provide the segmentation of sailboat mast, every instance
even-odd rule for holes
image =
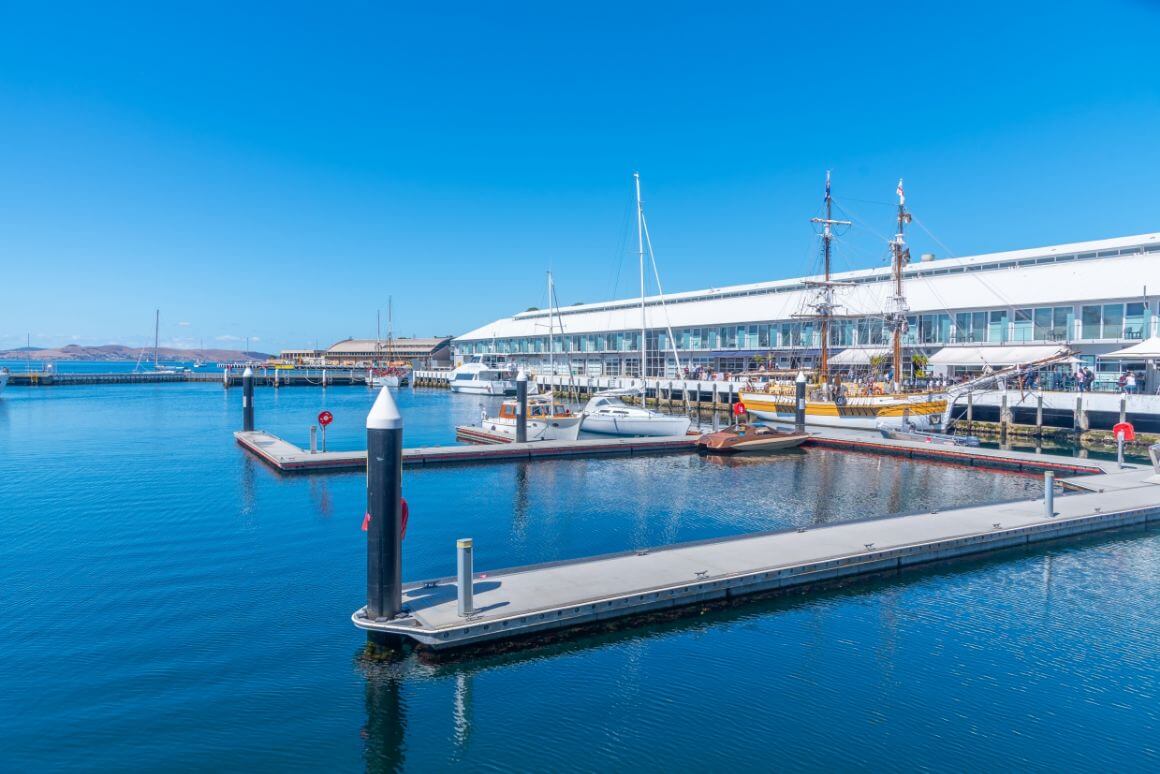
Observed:
[[[902,380],[902,336],[907,326],[907,305],[903,290],[903,268],[909,261],[909,251],[905,244],[904,227],[912,218],[905,208],[905,198],[902,179],[900,178],[896,192],[898,197],[897,232],[891,244],[894,291],[892,317],[892,340],[894,379],[895,383],[900,384]]]
[[[640,347],[641,355],[640,372],[643,386],[647,373],[647,359],[645,292],[645,273],[643,227],[643,214],[641,198],[640,179],[639,173],[634,172],[634,177],[637,213],[638,239],[638,250],[640,285],[641,337]]]
[[[826,285],[823,291],[826,302],[830,302],[830,289],[828,284],[831,280],[831,243],[833,236],[831,228],[832,220],[832,207],[830,171],[827,169],[825,193],[825,204],[826,214],[823,235],[824,269],[824,281]],[[826,381],[828,377],[829,318],[831,311],[828,307],[822,311],[821,327],[820,375],[822,381]]]
[[[825,218],[812,218],[811,221],[823,225],[823,280],[820,284],[820,298],[813,305],[820,320],[821,348],[820,353],[819,374],[822,381],[828,380],[830,320],[836,307],[834,303],[834,285],[842,283],[834,283],[831,278],[831,262],[832,242],[835,237],[833,227],[837,225],[851,226],[851,221],[834,220],[832,216],[831,175],[827,170],[825,190]]]
[[[555,377],[554,360],[554,313],[553,298],[554,294],[553,279],[550,269],[547,273],[547,299],[549,315],[549,328],[548,357],[549,371],[552,376]]]
[[[155,369],[158,365],[159,333],[159,309],[155,309],[155,332],[154,355],[154,359]]]

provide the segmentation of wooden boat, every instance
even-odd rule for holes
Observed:
[[[528,441],[551,440],[577,440],[581,427],[582,416],[573,413],[561,404],[553,399],[551,394],[528,396],[528,413],[526,428]],[[517,400],[505,400],[498,415],[492,417],[483,412],[480,426],[484,431],[508,437],[513,440],[517,437]]]
[[[697,441],[698,450],[704,453],[721,454],[771,452],[797,447],[808,438],[808,434],[778,430],[762,424],[749,424],[741,423],[716,432],[703,435]]]

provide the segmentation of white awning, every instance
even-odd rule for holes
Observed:
[[[1160,337],[1153,337],[1139,343],[1123,349],[1099,356],[1102,359],[1142,359],[1147,360],[1160,358]]]
[[[1008,366],[1041,360],[1059,354],[1064,348],[1057,345],[1023,346],[965,347],[957,346],[945,347],[930,357],[929,365],[947,365],[980,366],[989,365],[993,367]]]
[[[829,359],[829,363],[835,365],[869,365],[872,358],[889,355],[888,351],[884,349],[866,348],[847,348]]]

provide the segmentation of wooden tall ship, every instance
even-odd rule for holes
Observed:
[[[893,292],[884,311],[885,327],[891,331],[892,359],[886,378],[869,386],[842,383],[839,373],[831,374],[829,365],[830,327],[838,306],[835,299],[836,290],[844,284],[831,279],[831,256],[836,227],[852,223],[833,218],[830,176],[827,172],[825,192],[825,216],[811,219],[822,226],[823,266],[822,280],[807,283],[817,288],[812,312],[799,317],[816,320],[820,331],[821,343],[816,379],[807,389],[806,423],[815,425],[875,430],[883,422],[900,425],[905,421],[917,430],[938,430],[945,426],[949,413],[950,399],[945,392],[907,392],[903,390],[902,339],[907,329],[908,306],[903,289],[903,269],[910,261],[910,252],[905,241],[905,227],[913,218],[906,208],[902,179],[898,185],[897,231],[891,242]],[[765,420],[793,422],[795,410],[794,384],[772,384],[763,392],[742,391],[740,398],[749,412]]]

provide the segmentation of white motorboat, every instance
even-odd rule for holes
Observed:
[[[576,440],[579,434],[583,417],[573,413],[561,404],[553,400],[550,394],[528,397],[527,441],[550,440]],[[517,433],[517,400],[505,400],[498,415],[492,417],[483,412],[481,424],[483,430],[516,439]]]
[[[2,367],[4,368],[0,368],[0,395],[3,391],[8,382],[10,372],[7,367]]]
[[[680,436],[686,434],[692,421],[686,416],[668,415],[645,408],[628,405],[621,400],[621,396],[631,394],[626,391],[611,391],[597,394],[590,399],[582,412],[583,419],[580,430],[590,433],[623,436]]]
[[[489,395],[514,395],[516,391],[515,372],[493,358],[489,361],[485,360],[486,356],[479,356],[477,360],[465,363],[454,370],[450,375],[449,387],[452,392],[468,394]]]

